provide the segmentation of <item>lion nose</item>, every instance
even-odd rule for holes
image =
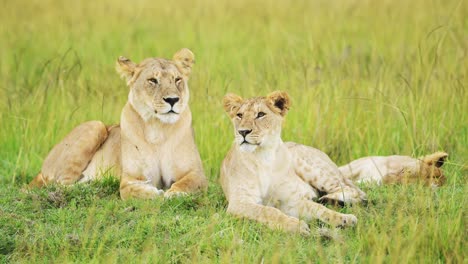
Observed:
[[[245,138],[248,134],[252,132],[252,130],[240,130],[237,132]]]
[[[163,98],[165,102],[169,103],[172,106],[179,101],[179,98],[177,97],[169,97],[167,98]]]

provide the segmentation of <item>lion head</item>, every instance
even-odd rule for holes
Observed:
[[[444,152],[437,152],[417,159],[406,156],[391,156],[395,157],[388,165],[391,171],[382,181],[387,184],[396,183],[415,183],[417,182],[425,184],[429,186],[436,187],[444,185],[446,181],[446,178],[442,169],[443,164],[448,156],[448,154]]]
[[[436,152],[426,156],[422,158],[422,162],[420,166],[420,175],[426,183],[432,186],[441,186],[445,184],[446,178],[441,168],[444,164],[448,156],[448,154],[444,152]]]
[[[181,113],[187,108],[189,97],[189,92],[187,83],[194,61],[194,54],[188,49],[183,48],[174,55],[172,60],[157,58],[148,58],[137,64],[124,57],[120,57],[117,61],[116,68],[122,77],[125,78],[130,89],[128,98],[129,102],[133,107],[145,121],[151,118],[156,118],[165,123],[171,124],[178,121]]]
[[[232,120],[234,127],[235,141],[239,146],[242,151],[252,152],[259,148],[267,148],[276,144],[281,140],[281,130],[283,119],[287,112],[290,106],[290,100],[287,93],[279,91],[275,91],[264,97],[257,97],[249,99],[243,99],[239,96],[234,94],[227,94],[224,98],[223,102],[225,110]]]

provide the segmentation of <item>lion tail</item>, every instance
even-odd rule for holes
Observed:
[[[43,173],[40,173],[30,182],[29,187],[42,187],[46,185],[46,183],[42,174]]]

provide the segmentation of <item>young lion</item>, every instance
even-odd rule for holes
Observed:
[[[422,182],[427,185],[435,187],[441,186],[445,183],[446,179],[440,167],[444,164],[445,160],[449,155],[444,152],[437,152],[418,159],[407,156],[394,155],[392,156],[374,156],[361,158],[338,168],[343,176],[351,180],[359,182],[374,182],[379,185],[384,184],[401,183]]]
[[[61,142],[54,147],[44,162],[41,172],[30,184],[38,186],[53,182],[64,184],[70,184],[92,180],[99,176],[102,170],[113,168],[115,173],[121,175],[120,194],[123,200],[131,197],[144,198],[152,198],[162,194],[169,196],[189,193],[206,188],[207,184],[198,151],[194,141],[191,124],[192,118],[188,105],[189,91],[187,82],[194,62],[194,55],[189,49],[182,49],[174,55],[173,60],[158,58],[148,58],[137,64],[124,57],[118,58],[116,69],[126,81],[130,89],[127,103],[122,110],[120,126],[107,127],[99,121],[92,121],[81,124],[76,128]],[[160,189],[169,188],[165,193]]]
[[[229,203],[227,211],[237,216],[252,219],[266,224],[271,227],[280,228],[284,230],[309,234],[310,232],[308,225],[297,217],[302,217],[307,219],[316,218],[335,226],[354,226],[357,222],[357,218],[350,214],[342,214],[329,209],[313,200],[332,200],[348,203],[356,203],[366,199],[366,195],[348,180],[341,177],[337,167],[326,154],[316,149],[291,142],[284,143],[281,138],[281,130],[283,119],[290,106],[290,100],[286,92],[276,91],[264,97],[258,97],[245,100],[235,94],[229,94],[224,97],[224,108],[232,120],[234,127],[235,141],[222,164],[220,181],[224,192]],[[319,193],[327,194],[319,198]]]

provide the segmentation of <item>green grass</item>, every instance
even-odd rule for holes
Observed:
[[[64,1],[50,0],[36,1],[16,0],[3,3],[0,15],[0,262],[148,262],[187,262],[288,263],[308,262],[331,263],[349,262],[378,263],[461,263],[467,260],[467,235],[468,113],[467,68],[468,5],[466,0],[316,1],[155,1]],[[225,213],[226,202],[218,184],[219,166],[233,139],[231,125],[220,103],[225,92],[234,92],[246,97],[266,94],[274,90],[286,90],[294,100],[283,130],[283,138],[316,147],[326,152],[339,166],[362,156],[399,154],[417,156],[440,150],[448,151],[450,158],[444,167],[448,180],[446,186],[433,190],[419,186],[362,187],[372,201],[366,206],[356,206],[337,210],[355,214],[359,220],[357,228],[338,230],[341,238],[334,241],[288,234],[272,230],[251,221],[235,219]],[[35,176],[50,148],[79,123],[93,119],[117,124],[128,90],[113,68],[119,54],[138,61],[150,56],[168,57],[184,46],[195,52],[197,62],[190,81],[191,101],[196,139],[210,184],[207,194],[165,201],[120,201],[117,183],[112,180],[70,187],[52,186],[41,190],[23,191],[22,187]]]

